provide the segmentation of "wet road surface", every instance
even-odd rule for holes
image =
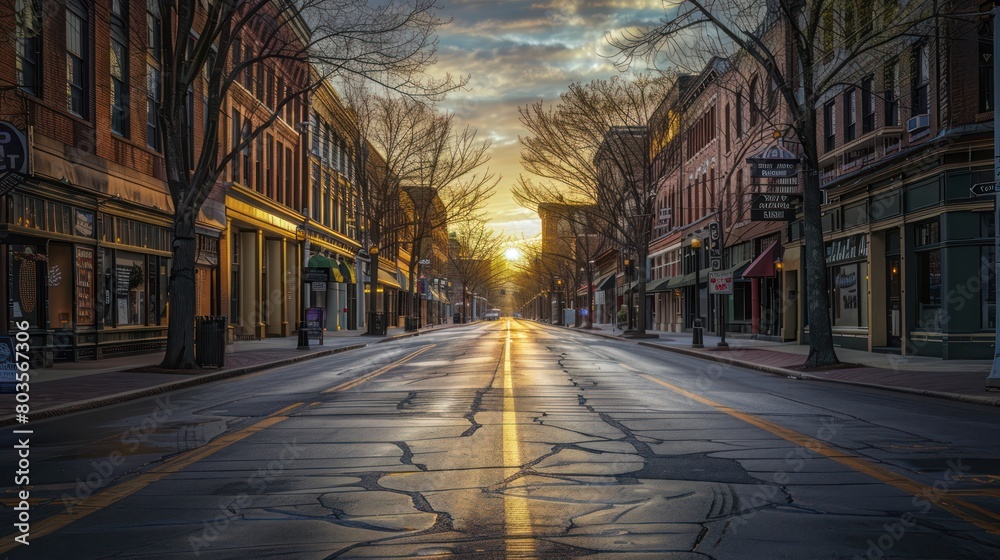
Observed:
[[[856,387],[791,380],[524,321],[498,321],[432,333],[152,398],[33,424],[31,546],[11,546],[10,522],[4,525],[0,556],[14,558],[753,558],[1000,558],[1000,413],[992,408]],[[16,497],[6,488],[3,501],[9,514]],[[9,430],[4,433],[6,450],[14,445]]]

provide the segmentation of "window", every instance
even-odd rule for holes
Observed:
[[[755,76],[751,82],[749,91],[750,99],[750,113],[749,126],[752,128],[758,126],[760,115],[760,104],[762,93],[758,77]]]
[[[835,101],[830,101],[824,105],[824,122],[825,150],[829,151],[833,150],[836,144],[835,117]]]
[[[934,330],[941,326],[941,318],[939,314],[941,303],[941,249],[928,250],[917,254],[917,292],[919,308],[919,323],[917,327]]]
[[[845,142],[849,142],[855,139],[857,130],[856,123],[856,89],[852,87],[849,91],[844,94],[844,138]]]
[[[89,69],[89,25],[87,9],[80,0],[67,0],[66,19],[67,109],[74,114],[82,118],[88,118],[88,111],[89,101],[87,81]]]
[[[875,114],[876,110],[875,97],[873,94],[873,87],[874,77],[870,75],[862,79],[861,83],[862,125],[862,133],[872,132],[875,127]]]
[[[993,73],[993,39],[992,21],[988,19],[979,25],[979,71],[978,106],[979,112],[988,112],[994,110]]]
[[[254,163],[254,180],[255,190],[261,194],[263,191],[263,183],[264,173],[263,169],[264,159],[264,144],[259,135],[255,141],[256,155]]]
[[[868,280],[867,263],[853,263],[831,267],[830,285],[832,286],[832,295],[833,301],[832,310],[834,327],[867,327],[867,286]]]
[[[231,146],[230,151],[236,154],[242,137],[242,128],[241,117],[238,111],[232,109],[231,130]],[[231,162],[232,183],[242,183],[240,173],[241,169],[238,154]]]
[[[731,149],[731,108],[728,103],[725,107],[725,124],[724,128],[725,140],[725,151],[728,153]]]
[[[242,73],[243,84],[247,91],[253,91],[253,66],[249,62],[252,58],[252,52],[250,41],[243,45],[243,55],[241,60],[246,64],[246,66]]]
[[[914,47],[911,54],[911,62],[912,66],[911,70],[912,82],[911,103],[913,116],[927,114],[928,110],[929,59],[928,54],[928,47],[927,43],[923,43]]]
[[[885,126],[899,126],[899,84],[898,73],[899,67],[898,60],[894,60],[887,63],[884,69],[884,80]]]
[[[736,106],[735,110],[736,132],[737,137],[742,137],[744,129],[743,124],[743,92],[741,88],[736,94]]]
[[[111,128],[113,132],[126,137],[129,135],[128,86],[129,82],[128,71],[128,59],[129,55],[128,40],[128,0],[114,0],[112,4],[110,30],[111,41],[110,48]]]
[[[252,128],[250,119],[246,118],[243,122],[242,133],[242,139],[245,143],[241,152],[242,164],[242,175],[245,186],[249,186],[251,181],[251,157],[250,159],[252,139],[251,138]]]
[[[16,0],[15,7],[15,61],[17,85],[24,91],[35,96],[40,96],[41,92],[41,14],[39,0]]]
[[[996,281],[994,251],[994,247],[990,246],[983,246],[981,250],[980,268],[982,287],[981,291],[982,319],[982,328],[993,330],[996,328]]]
[[[161,81],[159,64],[161,53],[161,19],[158,0],[147,0],[147,72],[146,76],[147,96],[147,147],[160,152],[161,146],[160,129],[158,119],[158,115],[161,99]]]
[[[933,221],[915,225],[915,247],[921,247],[940,243],[940,225],[938,221]]]
[[[274,197],[273,180],[273,175],[272,171],[274,162],[273,157],[274,152],[273,147],[274,140],[271,134],[266,134],[265,153],[264,158],[266,163],[265,178],[265,195],[272,198]]]
[[[736,208],[737,222],[743,222],[745,218],[745,214],[743,174],[743,170],[741,169],[737,171],[736,178],[736,202],[735,200]]]

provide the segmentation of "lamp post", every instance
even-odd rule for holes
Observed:
[[[700,269],[701,261],[700,257],[701,241],[700,237],[696,236],[691,239],[691,246],[695,253],[695,288],[694,292],[695,306],[695,317],[692,326],[692,348],[703,348],[703,328],[700,313]]]
[[[562,290],[563,280],[557,276],[556,281],[557,288],[555,292],[556,302],[556,311],[555,324],[563,327],[562,306]]]
[[[595,260],[590,260],[588,264],[588,318],[587,322],[588,328],[593,329],[593,324],[595,309],[595,297],[594,272]]]
[[[299,288],[302,292],[301,303],[300,318],[298,332],[298,340],[297,349],[303,350],[309,350],[309,345],[307,323],[305,315],[308,304],[309,291],[306,287],[305,278],[303,277],[299,284]],[[303,241],[303,248],[301,268],[303,273],[309,258],[310,243],[308,233],[308,217],[305,217],[303,225],[296,227],[296,236],[297,240]]]
[[[776,274],[776,285],[777,297],[776,306],[775,331],[779,338],[779,343],[783,339],[781,332],[781,326],[783,311],[783,305],[784,299],[781,290],[781,285],[783,266],[783,262],[781,256],[777,256],[774,261],[774,265]]]
[[[374,323],[376,318],[377,296],[378,254],[378,246],[371,246],[369,250],[370,263],[369,264],[369,276],[370,292],[368,317],[367,334],[372,335],[378,334],[375,329]]]

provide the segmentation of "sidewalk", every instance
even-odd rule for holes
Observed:
[[[705,334],[703,349],[691,349],[691,334],[648,330],[648,334],[656,334],[660,338],[630,339],[641,345],[749,368],[774,374],[810,380],[837,382],[906,392],[993,406],[1000,406],[1000,393],[985,391],[986,381],[992,365],[992,360],[943,360],[939,358],[876,353],[840,348],[835,349],[842,364],[834,367],[804,370],[800,367],[808,355],[809,347],[791,342],[777,342],[727,336],[728,349],[718,347],[719,337]],[[585,333],[620,339],[621,331],[610,324],[598,324],[594,330],[575,329]]]
[[[297,350],[297,336],[234,343],[226,348],[225,369],[206,368],[195,371],[166,372],[157,368],[164,356],[163,352],[72,363],[60,363],[52,368],[31,371],[29,418],[33,420],[109,405],[231,377],[360,348],[370,345],[461,325],[441,325],[407,333],[402,328],[390,327],[386,337],[363,336],[363,331],[344,331],[326,332],[323,346],[311,341],[309,350]],[[0,426],[15,424],[15,395],[0,395]]]

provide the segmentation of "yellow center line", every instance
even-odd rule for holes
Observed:
[[[409,354],[403,358],[375,371],[353,380],[348,381],[323,391],[323,394],[344,391],[353,388],[366,382],[373,378],[381,375],[411,360],[426,351],[436,346],[436,344],[429,344],[416,351]]]
[[[219,451],[232,444],[288,419],[291,412],[304,404],[296,403],[280,410],[252,425],[232,433],[225,434],[198,448],[181,454],[135,477],[85,498],[74,504],[64,511],[32,524],[31,529],[31,539],[35,540],[59,530],[91,514],[99,511],[145,488],[155,482]],[[0,543],[0,553],[6,553],[19,544],[11,538],[9,542]]]
[[[231,445],[288,419],[291,413],[305,405],[300,402],[288,406],[252,425],[237,431],[221,435],[205,445],[178,455],[153,468],[128,480],[110,487],[74,503],[66,510],[32,524],[31,529],[32,540],[51,534],[91,514],[99,511],[196,462],[204,459]],[[362,377],[328,389],[324,393],[346,390],[355,387],[404,363],[435,346],[431,344],[420,349],[389,365]],[[0,554],[10,551],[20,544],[13,540],[13,535],[7,535],[0,545]],[[308,406],[313,406],[319,403],[312,403]]]
[[[640,374],[645,378],[683,396],[712,407],[733,417],[765,430],[785,440],[808,449],[857,471],[952,513],[968,521],[993,534],[1000,534],[1000,513],[992,511],[971,503],[953,498],[960,492],[950,492],[917,482],[846,451],[836,449],[821,441],[794,431],[754,415],[737,410],[688,391],[647,374]]]
[[[510,322],[508,319],[504,353],[503,400],[503,462],[505,469],[505,479],[518,473],[522,464],[519,442],[516,409],[512,378]],[[507,558],[532,558],[536,556],[531,517],[527,497],[511,494],[509,489],[504,495],[504,508],[506,533],[505,548]]]

